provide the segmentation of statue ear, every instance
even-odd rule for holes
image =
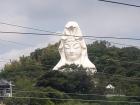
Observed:
[[[83,38],[81,41],[80,39],[81,46],[83,49],[87,49],[86,43],[85,42]]]
[[[61,41],[58,49],[61,50],[63,49],[63,43],[61,39]]]

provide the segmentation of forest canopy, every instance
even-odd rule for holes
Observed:
[[[119,97],[119,95],[126,96],[140,96],[140,49],[133,47],[126,47],[120,48],[113,45],[106,41],[96,41],[87,45],[88,55],[89,59],[96,65],[97,71],[96,75],[88,75],[83,67],[80,67],[76,65],[66,65],[62,67],[68,72],[54,71],[52,69],[57,63],[60,59],[60,56],[58,50],[59,43],[54,44],[50,44],[45,48],[41,49],[37,49],[28,56],[22,56],[19,61],[12,61],[11,64],[6,64],[3,71],[0,74],[0,79],[6,79],[10,81],[15,85],[13,88],[13,93],[14,93],[13,97],[37,97],[48,98],[47,100],[31,99],[33,98],[27,99],[5,98],[6,105],[12,105],[17,103],[17,105],[23,105],[27,104],[34,105],[72,105],[70,104],[77,105],[128,105],[127,101],[136,101],[140,101],[140,97]],[[125,101],[127,102],[108,103],[107,101],[106,103],[98,101],[88,102],[82,102],[79,100],[76,101],[75,99],[90,100],[94,100],[117,101]],[[111,84],[116,88],[114,90],[106,89],[106,85]],[[61,99],[74,99],[69,101],[59,100],[54,100],[50,98]],[[96,95],[80,95],[78,94],[98,94]],[[107,97],[108,94],[116,95],[111,97]],[[74,69],[69,73],[69,68]],[[70,94],[64,94],[66,93],[72,93]]]

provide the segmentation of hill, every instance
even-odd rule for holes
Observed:
[[[120,48],[113,46],[108,42],[104,41],[96,41],[91,44],[87,44],[89,58],[96,66],[98,72],[94,75],[88,75],[85,71],[83,67],[78,67],[75,65],[66,65],[63,67],[68,71],[70,67],[74,70],[72,72],[68,72],[53,71],[52,68],[56,65],[60,58],[60,56],[57,49],[58,49],[59,43],[53,45],[49,44],[46,48],[41,49],[37,49],[28,56],[22,56],[19,61],[13,61],[9,64],[5,65],[4,71],[0,73],[0,78],[5,78],[3,79],[11,80],[15,86],[13,90],[14,97],[27,97],[25,98],[6,98],[4,102],[8,105],[26,105],[24,104],[36,105],[82,105],[127,105],[127,102],[109,103],[105,103],[96,101],[92,102],[82,102],[79,100],[73,100],[68,101],[56,100],[57,99],[77,99],[90,100],[88,99],[94,100],[117,101],[140,101],[140,97],[106,97],[107,94],[114,94],[128,96],[140,96],[140,81],[139,83],[140,77],[140,49],[133,47],[128,47]],[[114,92],[105,88],[108,84],[112,84],[115,88]],[[37,99],[34,97],[49,98],[47,99]],[[86,95],[84,94],[99,94],[97,95]],[[66,93],[72,93],[70,94],[64,94]],[[31,97],[33,98],[26,98]]]

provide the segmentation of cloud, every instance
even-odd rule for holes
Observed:
[[[42,43],[41,43],[34,47],[30,47],[23,49],[20,50],[14,49],[9,52],[5,53],[0,55],[0,59],[3,60],[4,58],[4,62],[0,62],[0,69],[2,69],[3,68],[5,64],[9,63],[9,60],[19,60],[19,56],[20,57],[24,55],[25,56],[29,56],[31,52],[35,51],[35,49],[40,48],[44,48],[49,44],[46,42]],[[5,59],[6,57],[6,61]]]
[[[8,1],[6,0],[4,2],[3,0],[0,4],[1,9],[0,10],[0,22],[3,22],[13,24],[18,24],[16,25],[20,24],[18,25],[28,26],[28,23],[29,19],[27,13],[26,15],[23,13],[19,13],[22,12],[21,9],[21,5],[19,5],[15,2],[12,1],[12,2],[8,0]],[[0,31],[13,31],[22,32],[26,31],[25,29],[11,26],[6,25],[2,24],[0,24]],[[2,39],[15,40],[21,40],[23,36],[22,35],[8,34],[0,34],[0,38]]]
[[[28,19],[26,17],[22,16],[16,16],[15,14],[16,18],[11,18],[7,19],[9,21],[7,22],[13,24],[19,24],[23,26],[27,26],[28,23],[27,22]],[[24,37],[23,35],[19,34],[9,34],[1,33],[0,35],[0,39],[4,39],[12,41],[19,40],[23,39],[21,38]],[[19,28],[6,25],[2,24],[4,25],[0,25],[0,31],[1,31],[4,32],[2,31],[9,32],[25,32],[26,30],[22,28]],[[2,22],[6,22],[8,21],[2,21]],[[1,18],[0,21],[2,20]]]
[[[114,36],[127,37],[129,36],[134,37],[134,33],[135,35],[137,31],[137,34],[140,33],[138,26],[139,28],[140,26],[140,22],[139,17],[140,19],[139,9],[126,6],[107,4],[100,2],[95,2],[94,6],[93,6],[89,8],[85,8],[85,12],[78,13],[79,18],[77,19],[81,25],[81,27],[84,33],[89,35],[100,36]]]
[[[140,24],[139,17],[140,19],[139,9],[137,8],[126,6],[114,4],[106,3],[94,0],[93,1],[89,0],[84,1],[78,0],[71,0],[69,1],[61,0],[61,2],[57,2],[56,0],[50,0],[46,1],[42,0],[39,2],[38,0],[35,2],[30,2],[29,6],[33,9],[29,9],[30,17],[34,19],[34,23],[38,24],[38,21],[48,28],[49,29],[53,30],[57,28],[63,27],[67,21],[74,20],[78,22],[82,30],[83,30],[84,34],[100,36],[119,36],[123,37],[123,36],[127,37],[129,34],[132,38],[134,34],[136,34],[140,33],[139,29],[140,25],[139,22]],[[139,1],[134,1],[135,5],[137,3],[138,5]]]
[[[31,27],[33,27],[45,30],[54,31],[54,32],[59,30],[63,31],[64,26],[67,22],[72,20],[77,21],[83,33],[83,35],[102,36],[128,37],[132,37],[139,38],[140,30],[139,31],[140,23],[140,16],[139,9],[133,7],[120,5],[101,2],[97,0],[88,0],[84,1],[78,0],[68,0],[70,1],[64,0],[59,1],[57,0],[2,0],[0,4],[1,9],[0,10],[1,14],[0,15],[0,21],[6,22],[8,23]],[[44,36],[29,36],[4,34],[0,34],[0,38],[3,39],[15,41],[23,43],[31,43],[35,45],[42,42],[43,40],[47,40],[47,43],[52,43],[52,41],[57,40],[58,37]],[[19,56],[19,54],[29,54],[29,52],[35,48],[31,47],[26,47],[21,48],[21,46],[16,46],[16,47],[12,44],[5,43],[7,44],[3,47],[2,43],[1,45],[0,43],[0,50],[1,48],[0,54],[0,58],[1,56],[6,57],[8,57],[12,59],[17,59]],[[0,31],[7,31],[34,32],[38,32],[33,30],[28,30],[4,25],[0,25]],[[133,42],[121,40],[117,40],[117,43],[122,43],[126,44],[139,45],[139,42]],[[129,1],[131,0],[124,0],[129,3],[140,5],[140,2],[137,0]],[[112,41],[116,42],[116,39]],[[121,0],[117,0],[120,1],[121,3]],[[28,53],[23,53],[26,52]]]
[[[0,5],[3,8],[0,10],[2,18],[13,24],[15,23],[20,25],[34,27],[35,25],[44,29],[46,29],[52,31],[56,30],[56,29],[60,30],[64,26],[67,21],[74,20],[78,22],[81,28],[85,34],[93,34],[101,36],[115,36],[115,34],[122,36],[126,36],[129,34],[140,33],[139,29],[140,25],[139,22],[140,24],[139,17],[140,19],[139,9],[137,8],[126,6],[114,4],[106,3],[98,1],[94,1],[88,0],[84,1],[78,0],[71,0],[69,1],[61,0],[61,2],[54,0],[23,0],[25,1],[19,0],[14,0],[14,2],[9,0],[5,0],[7,1],[3,1]],[[139,2],[135,0],[134,0],[132,4],[138,4]],[[9,30],[13,28],[10,27],[8,28],[4,28]],[[9,37],[12,39],[13,38],[19,37],[17,36],[13,37]],[[3,10],[7,11],[5,12],[1,11]]]

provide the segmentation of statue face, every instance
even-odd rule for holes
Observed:
[[[81,55],[82,49],[80,43],[75,41],[69,41],[65,43],[64,44],[64,50],[66,58],[68,61],[74,61],[79,59]]]

